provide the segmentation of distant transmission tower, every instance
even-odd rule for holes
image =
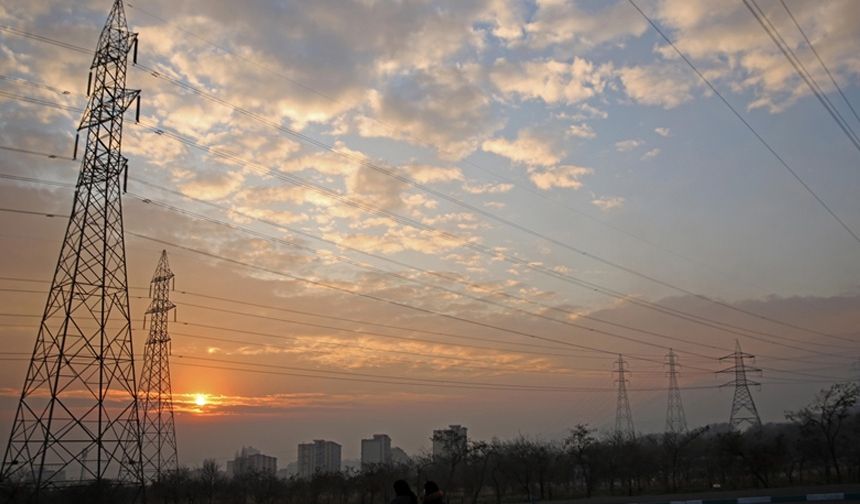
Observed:
[[[736,340],[736,348],[735,352],[720,359],[725,360],[732,359],[735,365],[720,371],[718,373],[734,373],[734,379],[721,386],[734,386],[734,393],[730,421],[732,428],[741,428],[745,423],[749,426],[761,426],[761,420],[750,391],[749,385],[760,385],[760,383],[748,380],[747,376],[748,372],[759,373],[761,369],[746,366],[745,359],[754,359],[753,355],[742,353],[739,341]]]
[[[677,356],[671,348],[666,358],[669,369],[667,373],[669,380],[668,398],[665,430],[669,433],[674,434],[684,434],[687,430],[687,424],[681,398],[680,390],[678,385]]]
[[[128,53],[137,45],[137,35],[129,32],[122,1],[115,0],[100,37],[90,71],[91,94],[78,130],[86,130],[86,147],[77,183],[70,217],[0,471],[0,481],[28,483],[37,492],[47,487],[77,483],[80,479],[93,480],[98,485],[109,478],[137,486],[142,484],[141,439],[129,305],[121,199],[122,181],[128,162],[121,154],[123,114],[139,96],[139,91],[125,89]]]
[[[615,434],[620,439],[631,440],[635,438],[635,431],[627,391],[626,367],[627,363],[619,353],[614,373],[617,373],[616,381],[618,385],[616,418],[615,427]]]
[[[178,469],[178,463],[169,361],[170,349],[170,337],[168,331],[168,313],[176,307],[169,299],[171,285],[174,275],[170,268],[166,251],[163,251],[150,284],[151,304],[146,313],[149,317],[150,324],[149,335],[145,345],[143,367],[141,379],[143,408],[142,419],[144,477],[151,481],[159,481],[164,474]]]

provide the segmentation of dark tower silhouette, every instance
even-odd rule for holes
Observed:
[[[761,369],[746,366],[745,359],[754,359],[753,355],[742,353],[739,341],[736,340],[736,349],[734,353],[724,356],[720,360],[732,359],[735,365],[720,371],[718,373],[734,373],[734,379],[721,386],[734,386],[734,393],[730,421],[732,428],[741,428],[745,423],[749,426],[761,426],[761,420],[749,388],[750,385],[761,385],[757,382],[748,380],[747,376],[748,372],[760,373]]]
[[[626,367],[627,363],[619,353],[614,373],[617,373],[616,382],[618,384],[616,417],[615,426],[615,434],[620,439],[631,440],[635,438],[635,430],[630,406],[627,391]]]
[[[137,35],[129,32],[122,1],[115,0],[98,42],[90,72],[89,101],[78,129],[86,131],[86,143],[70,216],[2,464],[0,479],[30,484],[37,493],[43,488],[86,480],[100,483],[110,478],[132,485],[142,485],[141,438],[129,305],[121,199],[122,183],[128,163],[121,153],[123,114],[139,96],[139,91],[125,89],[128,53],[136,49]]]
[[[667,374],[669,378],[668,397],[665,432],[673,434],[684,434],[687,430],[687,424],[681,398],[678,382],[677,358],[672,348],[667,355],[667,361],[668,369]]]
[[[151,305],[146,312],[150,321],[149,335],[145,345],[141,382],[143,409],[142,417],[144,478],[151,481],[159,481],[165,473],[177,470],[178,465],[169,358],[171,347],[168,329],[168,313],[176,307],[169,299],[169,295],[174,275],[170,268],[166,251],[162,251],[159,261],[150,284]]]

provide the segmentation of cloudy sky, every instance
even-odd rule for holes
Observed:
[[[860,351],[860,239],[860,150],[853,132],[860,129],[860,3],[851,0],[814,2],[759,0],[758,5],[844,122],[841,129],[742,1],[640,0],[637,4],[759,136],[752,132],[628,1],[243,1],[154,1],[126,4],[129,25],[140,34],[139,65],[129,70],[128,87],[142,89],[141,124],[126,124],[123,148],[133,177],[124,201],[135,342],[142,349],[146,289],[161,250],[167,249],[176,278],[177,323],[171,325],[180,460],[191,466],[210,456],[223,461],[242,445],[256,445],[285,462],[295,458],[296,443],[320,437],[341,442],[347,459],[358,456],[360,438],[385,431],[410,454],[428,448],[431,429],[460,422],[477,438],[522,434],[554,438],[579,421],[607,430],[614,420],[613,360],[622,352],[628,362],[634,421],[641,432],[659,432],[665,422],[665,355],[671,346],[678,352],[685,405],[691,425],[727,420],[732,390],[714,388],[728,378],[715,374],[738,339],[763,370],[755,393],[764,421],[777,421],[829,383],[853,376]],[[10,0],[0,5],[0,146],[33,152],[3,151],[0,157],[0,207],[54,214],[55,218],[0,211],[0,328],[5,362],[0,367],[0,433],[8,431],[30,352],[69,211],[78,164],[70,159],[93,50],[110,1]]]

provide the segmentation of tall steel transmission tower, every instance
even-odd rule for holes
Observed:
[[[733,359],[734,366],[719,371],[719,373],[734,373],[734,379],[721,386],[734,386],[734,393],[730,418],[730,424],[732,428],[741,428],[745,423],[749,426],[761,426],[761,420],[750,391],[749,385],[761,385],[757,382],[751,381],[747,378],[747,372],[759,373],[762,369],[746,366],[745,359],[754,359],[753,355],[742,352],[740,344],[736,339],[736,349],[734,353],[724,356],[720,360]]]
[[[616,381],[618,385],[615,430],[615,434],[619,439],[630,440],[635,439],[635,430],[627,392],[626,365],[628,364],[619,353],[618,359],[615,363],[617,368],[613,372],[617,374]]]
[[[84,479],[98,483],[112,479],[132,485],[142,485],[141,438],[129,305],[121,197],[122,181],[128,162],[121,154],[123,114],[139,95],[139,91],[125,89],[128,53],[136,47],[137,35],[129,32],[122,0],[115,0],[100,37],[90,71],[91,94],[78,130],[86,130],[86,144],[70,216],[0,472],[1,480],[32,485],[36,491]]]
[[[169,361],[170,349],[170,337],[168,331],[168,313],[176,307],[169,299],[169,295],[174,275],[170,268],[166,249],[161,255],[150,285],[151,304],[146,313],[149,317],[150,324],[149,335],[145,345],[143,366],[141,380],[143,408],[142,418],[144,475],[147,480],[154,481],[160,480],[164,474],[174,471],[178,468],[177,451]]]
[[[678,383],[677,358],[671,347],[667,357],[667,363],[668,369],[667,373],[669,380],[668,397],[665,432],[673,434],[682,434],[687,432],[687,424],[683,407]]]

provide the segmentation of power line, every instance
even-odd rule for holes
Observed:
[[[234,155],[203,146],[179,135],[153,126],[146,126],[159,135],[166,135],[188,146],[196,148],[213,155],[231,160],[245,166],[252,165],[264,170],[269,174],[287,181],[292,184],[307,188],[361,210],[391,218],[400,223],[416,228],[435,232],[454,240],[461,240],[461,238],[441,230],[385,210],[380,209],[349,199],[338,193],[303,179],[280,173]],[[709,327],[739,335],[756,338],[747,334],[743,334],[726,328],[738,327],[727,323],[689,314],[657,304],[635,299],[629,295],[615,292],[607,288],[544,268],[537,266],[530,262],[502,254],[505,260],[562,280],[651,309]],[[686,291],[689,295],[699,297],[705,300],[757,318],[800,330],[851,342],[855,341],[776,320],[720,301],[707,298],[690,291]],[[491,250],[473,243],[466,242],[461,245],[492,257],[500,256],[499,252]],[[738,328],[746,332],[764,334],[781,339],[796,341],[790,338],[748,329]],[[808,352],[809,350],[800,347],[788,346],[788,347]],[[272,224],[281,227],[285,226],[277,224]]]
[[[229,108],[260,123],[299,139],[304,142],[392,178],[475,213],[502,224],[611,267],[685,294],[742,314],[781,325],[807,331],[810,330],[749,311],[695,292],[607,259],[546,235],[520,224],[473,205],[421,183],[409,177],[323,142],[269,120],[253,112],[233,104],[201,89],[179,79],[165,75],[138,63],[137,67],[149,71],[150,75],[173,84],[207,100]],[[860,243],[860,237],[854,235],[855,239]]]
[[[251,231],[246,228],[197,214],[196,213],[179,209],[170,205],[166,205],[167,208],[172,210],[202,218],[208,221],[217,223],[255,235],[262,238],[282,242],[284,241],[255,231]],[[594,331],[594,329],[587,326],[582,326],[578,324],[569,323],[523,310],[515,308],[512,308],[518,311],[543,318],[590,331]],[[640,331],[650,334],[670,338],[668,339],[680,340],[692,344],[720,349],[720,348],[709,345],[674,337],[648,331]],[[610,333],[603,332],[603,334],[611,335],[640,343],[661,348],[666,348],[666,347],[637,339]],[[479,301],[486,302],[509,309],[506,305],[500,305],[481,298],[479,298],[466,294],[467,297],[471,297]],[[150,203],[159,204],[147,198],[130,193],[131,195]],[[408,281],[416,281],[413,279],[394,274],[397,276]],[[709,357],[693,352],[685,352],[704,357]],[[833,356],[842,357],[842,355],[827,354],[820,352],[825,355],[829,355]],[[460,295],[458,292],[442,288],[445,290]],[[807,350],[799,347],[792,347],[797,349],[806,351]],[[295,247],[297,245],[291,242],[286,242]],[[636,330],[637,329],[626,326],[625,328]],[[364,265],[357,265],[360,267],[364,267]],[[385,272],[385,270],[379,270],[377,271]]]
[[[661,305],[637,300],[628,295],[615,293],[608,288],[594,287],[587,282],[563,274],[565,281],[572,280],[574,284],[589,288],[614,297],[623,296],[623,299],[667,314],[671,313],[687,320],[720,330],[743,336],[754,337],[747,334],[743,334],[725,328],[738,327],[723,322],[717,321],[667,308]],[[453,239],[461,239],[454,235],[438,229],[418,223],[412,220],[387,211],[378,209],[354,202],[328,189],[306,181],[298,182],[292,177],[286,179],[283,174],[279,175],[268,169],[261,167],[269,173],[284,179],[291,183],[314,190],[335,198],[344,203],[362,210],[385,215],[407,225],[423,229],[432,230]],[[252,163],[232,154],[220,152],[170,132],[151,126],[147,126],[159,135],[167,135],[186,145],[192,146],[214,155],[232,160],[247,165]],[[836,339],[853,342],[853,340],[816,331],[780,321],[745,310],[721,301],[703,298],[711,302],[754,317],[797,329],[818,334]],[[516,264],[522,264],[530,269],[544,273],[557,278],[561,278],[558,273],[537,267],[526,261],[505,256],[506,260],[510,261]],[[471,243],[465,243],[464,246],[477,250],[482,253],[489,254],[494,257],[500,254],[496,251],[491,251]],[[795,341],[794,339],[754,330],[739,328],[745,332],[763,334],[773,337]],[[689,295],[702,297],[690,291],[686,291]],[[788,347],[804,351],[810,351],[799,347]],[[283,225],[269,223],[283,228]]]
[[[801,34],[814,55],[828,76],[831,82],[855,117],[859,123],[860,121],[860,117],[855,109],[835,79],[828,67],[824,62],[808,36],[796,19],[787,5],[784,0],[779,0],[790,18]]]
[[[281,322],[302,325],[309,325],[313,327],[361,334],[406,341],[487,350],[501,354],[536,355],[555,357],[571,356],[565,354],[542,352],[530,352],[521,350],[482,346],[456,344],[398,336],[313,324],[292,320],[274,319]],[[464,357],[442,353],[432,353],[409,350],[399,350],[390,347],[370,346],[359,344],[316,340],[311,343],[318,346],[355,349],[385,353],[387,358],[389,353],[418,357],[426,357],[436,361],[443,359],[454,361],[485,364],[489,361],[484,359]],[[216,325],[193,322],[186,320],[178,320],[173,324],[189,327],[243,334],[287,341],[306,341],[302,337],[227,327]],[[576,375],[580,372],[605,372],[604,368],[587,368],[578,366],[574,369],[566,368],[549,370],[525,369],[518,367],[508,367],[503,364],[492,364],[494,365],[468,368],[475,370],[488,370],[497,372],[528,373],[555,375]],[[275,345],[267,343],[206,335],[192,334],[172,330],[173,335],[188,338],[221,342],[245,346],[255,346],[291,349],[294,347]],[[647,374],[659,374],[663,371],[645,369],[637,372]],[[694,374],[712,374],[711,370],[702,369],[701,371],[693,371]],[[31,325],[12,324],[7,326],[31,328]],[[26,316],[28,315],[4,314],[0,313],[0,316]],[[222,310],[217,307],[201,307],[210,310]],[[317,353],[321,351],[304,349],[305,352]],[[43,295],[44,291],[25,291]],[[259,317],[254,314],[245,314],[249,317]],[[415,361],[399,360],[403,362],[415,363]],[[178,303],[178,306],[189,306],[184,303]],[[0,291],[9,291],[9,289],[0,289]],[[576,358],[583,358],[583,356],[572,356]],[[462,365],[456,369],[463,369]]]
[[[477,164],[469,159],[464,159],[460,162],[478,169],[493,178],[510,184],[557,207],[564,209],[571,213],[587,219],[646,244],[656,249],[670,254],[696,265],[704,267],[722,275],[727,275],[726,271],[720,271],[713,266],[667,248],[659,243],[577,209],[548,196],[545,192],[539,191],[528,185],[523,185],[514,179]],[[289,77],[272,66],[233,51],[183,27],[171,25],[166,19],[138,6],[128,5],[144,14],[167,25],[169,29],[175,30],[186,36],[190,36],[219,51],[236,59],[242,60],[264,70],[305,90],[322,97],[336,104],[340,103],[337,99],[310,86]],[[413,142],[422,144],[426,142],[385,122],[377,117],[367,117],[373,121],[384,126],[392,132],[396,131],[411,138]],[[747,280],[737,277],[741,281]],[[438,146],[432,145],[438,150]]]
[[[171,205],[160,204],[144,197],[130,193],[134,197],[140,199],[145,202],[163,206],[171,210],[177,211],[213,222],[254,234],[256,236],[271,240],[275,240],[280,242],[284,242],[283,240],[259,233],[255,231],[251,231],[246,228],[229,223],[224,222],[219,220],[204,216],[200,216],[199,214],[174,207]],[[671,339],[679,340],[696,345],[711,347],[710,345],[693,342],[683,339],[651,332],[647,331],[640,331],[643,332],[670,338]],[[539,317],[580,328],[584,328],[588,330],[594,329],[576,324],[569,323],[548,317],[539,315],[535,316]],[[656,346],[660,348],[666,348],[666,347],[648,342],[643,342],[642,340],[618,335],[614,336],[652,346]],[[507,308],[511,308],[504,305],[500,305],[497,303],[493,303],[487,300],[466,294],[467,297],[471,297],[479,301],[486,302]],[[396,276],[405,280],[415,282],[415,280],[401,275],[393,274]],[[820,354],[843,358],[843,355],[828,354],[823,352],[816,352]],[[782,345],[804,351],[809,351],[809,350],[802,348],[784,344]],[[536,315],[530,312],[515,308],[514,309],[530,315]],[[459,295],[463,294],[443,288],[442,289]],[[297,246],[294,242],[285,242],[293,246]],[[351,262],[360,267],[365,267],[367,266]],[[696,353],[686,352],[695,355],[706,357]],[[386,273],[391,273],[384,270],[376,270]],[[637,330],[628,326],[626,328]],[[146,184],[151,186],[158,187],[151,184]],[[36,179],[26,179],[32,181]],[[249,218],[254,218],[253,216],[249,216]],[[718,349],[720,347],[712,347]],[[608,334],[615,334],[613,333],[605,333]],[[24,179],[19,177],[18,177],[18,179]],[[423,284],[423,282],[417,282]]]
[[[435,345],[448,343],[418,338],[392,335],[350,328],[345,328],[308,322],[224,309],[223,307],[210,306],[180,302],[179,306],[210,310],[222,313],[285,323],[301,325],[322,329],[348,332],[357,334],[415,342],[421,342]],[[301,338],[285,336],[262,332],[231,328],[178,320],[177,324],[208,329],[213,329],[287,340],[298,340]],[[507,352],[533,354],[558,357],[567,356],[578,358],[584,358],[584,356],[544,352],[531,352],[515,349],[509,349],[476,345],[466,345],[458,343],[454,346],[501,352]],[[803,370],[789,370],[763,367],[764,370],[776,373],[833,380],[845,380],[845,378],[832,376],[808,373]],[[473,359],[456,357],[445,354],[429,354],[417,352],[395,352],[400,353],[436,358],[446,358],[457,360],[475,362],[484,362],[478,359]],[[184,334],[188,337],[206,339],[211,339],[238,344],[254,344],[239,340]],[[380,348],[333,343],[332,345],[363,349],[379,352]],[[43,291],[0,288],[0,291],[43,293]],[[694,366],[685,366],[685,368],[711,374],[712,370]],[[599,371],[601,369],[576,367],[576,371]],[[315,343],[326,345],[330,343]]]
[[[320,375],[304,374],[293,372],[242,368],[197,364],[186,362],[177,362],[173,365],[192,368],[231,371],[258,374],[297,377],[354,382],[430,387],[452,389],[475,389],[491,391],[523,391],[523,389],[511,389],[503,387],[488,387],[452,384],[441,384],[410,382],[402,382]],[[590,393],[588,392],[603,393],[614,390],[605,388],[588,388],[582,387],[575,389],[569,388],[558,390],[547,388],[543,389],[535,388],[525,390],[529,392]],[[833,383],[829,381],[808,381],[790,381],[762,382],[763,385],[790,385],[822,383]],[[720,386],[689,386],[680,388],[680,390],[713,390]],[[662,390],[658,388],[630,388],[629,391],[638,392],[654,392]],[[13,357],[3,359],[9,361],[20,361],[25,362],[30,359]],[[254,366],[254,363],[250,363],[238,361],[231,361],[238,365]]]
[[[380,297],[375,295],[351,290],[341,286],[313,279],[301,277],[287,272],[275,270],[224,256],[182,245],[135,232],[126,231],[127,235],[150,241],[171,247],[184,250],[214,259],[288,278],[311,285],[328,289],[338,292],[385,303],[422,313],[433,315],[452,320],[516,335],[555,343],[576,348],[584,349],[606,354],[612,354],[612,351],[566,341],[495,325],[412,305],[405,303]],[[16,209],[0,208],[0,211],[17,213]],[[658,361],[639,357],[639,360],[658,362]],[[602,334],[603,331],[594,330]]]
[[[737,110],[698,69],[694,64],[676,45],[652,19],[638,6],[634,0],[627,0],[643,17],[652,27],[673,49],[694,72],[729,109],[756,138],[777,160],[791,175],[819,204],[856,242],[860,243],[860,236],[845,223],[830,207],[799,175]]]
[[[860,141],[853,129],[826,95],[802,62],[781,35],[775,25],[771,22],[755,0],[743,0],[744,4],[789,62],[828,113],[853,144],[856,150],[860,151]]]

